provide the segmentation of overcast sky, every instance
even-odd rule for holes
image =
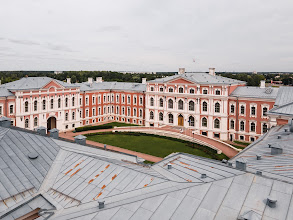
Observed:
[[[187,71],[207,71],[209,67],[215,67],[217,71],[293,71],[293,0],[287,0],[182,0],[178,1],[168,0],[52,0],[0,0],[0,70],[110,70],[133,71],[177,71],[179,67],[185,67]]]

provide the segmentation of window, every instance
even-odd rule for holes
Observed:
[[[235,122],[236,121],[232,120],[230,122],[230,129],[235,129]]]
[[[159,106],[162,107],[163,107],[163,98],[160,98],[159,102]]]
[[[173,115],[171,114],[168,115],[169,123],[172,123],[173,125]]]
[[[59,98],[58,101],[58,108],[61,108],[61,98]]]
[[[43,100],[43,110],[46,110],[46,100]]]
[[[80,100],[80,105],[82,105],[82,98],[79,99]],[[60,108],[60,107],[57,107]],[[60,101],[62,101],[60,100]],[[58,101],[59,101],[59,100]],[[59,106],[59,105],[58,105]]]
[[[153,120],[154,118],[154,114],[151,110],[150,115],[150,120]]]
[[[133,110],[133,116],[136,116],[137,115],[137,111],[135,107]]]
[[[125,109],[126,108],[122,107],[122,114],[125,115]]]
[[[0,115],[4,114],[3,113],[3,110],[1,105],[0,107]]]
[[[203,94],[208,94],[208,90],[207,89],[203,89]]]
[[[219,130],[220,126],[220,122],[219,119],[215,119],[214,122],[214,128],[218,128]]]
[[[119,103],[119,95],[116,95],[116,102]]]
[[[204,101],[202,105],[202,110],[205,112],[207,112],[207,102]]]
[[[38,101],[36,99],[34,102],[34,111],[37,111],[38,109]]]
[[[241,121],[240,124],[240,131],[244,131],[245,129],[245,125],[244,121]]]
[[[50,103],[51,109],[55,108],[54,107],[54,100],[52,99],[51,98]]]
[[[99,106],[98,111],[98,115],[101,115],[101,108]]]
[[[242,105],[241,104],[240,110],[240,114],[245,114],[245,107]]]
[[[181,86],[179,89],[179,93],[184,93],[184,90]]]
[[[161,111],[159,114],[159,121],[163,121],[163,113]]]
[[[68,121],[68,113],[66,113],[65,116],[65,121]]]
[[[14,110],[14,109],[13,105],[10,105],[10,114],[13,114]]]
[[[164,91],[164,88],[162,87],[160,87],[159,91],[162,92]]]
[[[220,113],[220,105],[221,104],[217,103],[215,105],[215,111],[216,113]]]
[[[256,127],[254,122],[253,121],[250,125],[250,130],[251,132],[255,132],[255,129]]]
[[[75,112],[72,112],[72,120],[75,120]]]
[[[34,125],[35,127],[38,126],[38,118],[36,116],[34,119]]]
[[[86,117],[90,116],[89,115],[89,110],[87,108],[86,113]]]
[[[139,117],[143,117],[143,112],[141,108],[139,111]]]
[[[25,104],[25,112],[28,112],[28,101],[26,101]]]
[[[173,88],[169,88],[168,91],[171,93],[173,93]]]
[[[235,106],[232,104],[230,107],[230,112],[233,113],[235,112]]]
[[[152,96],[150,99],[150,106],[154,106],[154,98]]]
[[[168,101],[168,107],[169,109],[173,109],[173,101],[174,100],[170,99]]]
[[[127,112],[128,116],[131,116],[131,110],[129,106],[127,109]]]
[[[263,134],[264,132],[265,134],[268,130],[268,127],[266,123],[264,123],[262,127]]]
[[[202,118],[202,127],[207,127],[207,118],[203,117],[205,118]]]
[[[116,114],[119,114],[119,107],[117,105],[116,110]]]
[[[154,87],[150,87],[150,91],[154,91]]]
[[[189,104],[189,109],[190,111],[194,111],[195,107],[194,101],[190,101]]]
[[[137,104],[137,98],[138,97],[134,96],[134,104]]]
[[[255,116],[256,114],[256,109],[253,105],[251,108],[251,115]]]
[[[218,95],[222,94],[221,93],[220,90],[216,90],[215,94]]]
[[[182,100],[179,100],[178,104],[178,108],[179,110],[183,110],[184,108],[184,104]]]
[[[268,111],[267,107],[263,107],[263,111],[262,115],[265,116],[267,115],[267,111]]]
[[[129,95],[127,98],[127,103],[130,103],[131,101],[131,97]]]
[[[194,89],[190,89],[190,94],[194,94],[195,92],[195,90]]]
[[[86,104],[87,106],[88,104],[88,98],[87,96],[85,100]],[[66,105],[65,107],[67,107]],[[105,97],[104,96],[104,98],[105,98]]]
[[[125,96],[123,94],[122,99],[123,104],[125,101]]]
[[[255,141],[255,138],[254,137],[250,137],[250,141],[253,142]]]
[[[68,98],[66,96],[65,101],[65,107],[68,107]],[[86,98],[86,104],[88,104],[88,98]]]
[[[25,119],[25,128],[29,128],[29,119]]]
[[[241,139],[239,140],[243,141],[244,140],[244,136],[242,135],[238,137]]]
[[[72,97],[72,106],[75,106],[75,97]],[[94,101],[94,96],[93,98],[93,103]]]
[[[143,103],[143,97],[140,97],[140,105],[144,104]]]
[[[194,126],[194,118],[195,117],[191,116],[190,115],[189,119],[188,123],[189,121],[189,126]]]

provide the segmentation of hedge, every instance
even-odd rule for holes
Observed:
[[[96,126],[88,126],[75,128],[75,131],[78,132],[92,130],[108,129],[113,128],[113,126],[111,125],[100,125]]]

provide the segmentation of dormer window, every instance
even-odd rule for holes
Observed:
[[[181,86],[179,89],[179,93],[184,93],[184,90]]]
[[[203,89],[203,94],[208,94],[208,93],[207,89]]]
[[[150,91],[154,91],[154,87],[150,87]]]
[[[169,88],[168,92],[169,91],[171,93],[173,93],[173,88]]]
[[[164,90],[164,88],[162,87],[160,87],[160,92],[163,92]]]
[[[190,94],[194,94],[195,92],[195,90],[194,89],[190,89]]]
[[[215,94],[218,95],[222,94],[221,93],[220,90],[216,90]]]

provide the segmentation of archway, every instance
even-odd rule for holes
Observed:
[[[184,117],[180,114],[178,117],[178,126],[184,126]]]
[[[47,124],[47,129],[48,131],[54,128],[56,128],[56,118],[54,117],[50,117],[49,119],[48,117]]]

